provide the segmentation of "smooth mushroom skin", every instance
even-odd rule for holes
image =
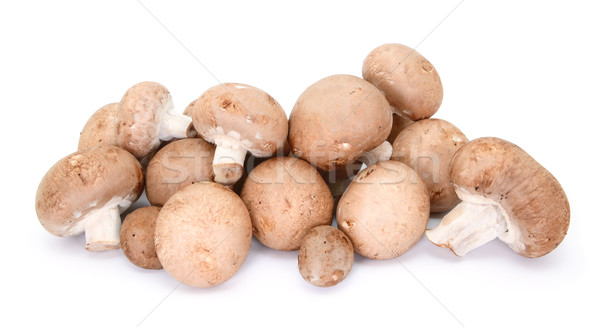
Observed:
[[[120,148],[113,146],[100,146],[76,152],[58,161],[46,174],[41,181],[36,194],[36,211],[40,222],[47,231],[57,236],[66,237],[80,234],[85,231],[86,237],[86,249],[90,251],[100,251],[120,248],[119,234],[121,223],[120,214],[139,198],[143,190],[143,172],[140,164],[131,154]]]
[[[118,145],[131,153],[138,158],[144,157],[160,146],[161,141],[169,141],[175,138],[187,138],[186,133],[191,122],[191,117],[174,113],[172,98],[166,87],[156,82],[141,82],[127,90],[120,102],[117,114],[117,137]]]
[[[347,164],[355,162],[362,154],[371,150],[382,144],[386,139],[390,132],[392,124],[392,116],[389,104],[383,95],[371,84],[360,78],[349,75],[334,75],[325,78],[308,87],[299,97],[290,115],[290,128],[289,139],[293,154],[309,162],[324,171],[344,169]]]
[[[395,140],[399,133],[407,127],[411,125],[414,121],[400,115],[394,113],[393,118],[393,122],[391,131],[387,139],[387,141],[391,144],[393,144]]]
[[[225,83],[213,87],[204,92],[195,102],[193,109],[193,125],[198,134],[208,141],[216,145],[213,167],[215,175],[215,181],[227,185],[233,184],[240,179],[243,174],[243,166],[247,151],[257,157],[268,157],[273,155],[284,146],[288,132],[287,118],[283,109],[277,101],[264,91],[249,85],[237,83]]]
[[[250,250],[252,235],[252,225],[248,211],[242,201],[235,193],[224,186],[211,182],[203,182],[190,185],[176,193],[165,204],[157,217],[155,236],[155,244],[159,260],[166,271],[179,282],[194,287],[211,287],[221,284],[229,279],[239,270]]]
[[[332,196],[327,186],[315,168],[301,159],[293,157],[277,157],[263,162],[251,171],[242,188],[241,197],[248,209],[252,218],[253,234],[262,244],[273,249],[287,251],[298,250],[305,234],[313,227],[321,225],[330,225],[332,221],[334,208]]]
[[[315,227],[310,230],[304,238],[301,244],[298,256],[298,265],[300,273],[305,280],[311,284],[321,287],[328,287],[336,285],[344,279],[349,273],[352,267],[354,260],[354,249],[348,237],[338,229],[334,227],[325,225]]]
[[[372,50],[363,62],[363,78],[374,85],[383,92],[395,112],[412,120],[418,120],[428,118],[437,112],[443,99],[443,87],[439,76],[433,65],[414,49],[401,44],[384,44]]]
[[[566,194],[555,177],[518,146],[498,138],[487,137],[474,140],[458,150],[454,157],[450,172],[450,178],[462,203],[444,217],[439,225],[425,234],[436,245],[449,248],[456,254],[461,256],[497,237],[506,243],[517,253],[523,256],[533,258],[540,257],[551,252],[561,243],[567,232],[570,221],[570,207]]]
[[[213,181],[214,177],[212,166],[215,146],[199,138],[192,138],[173,141],[157,152],[150,162],[146,170],[146,194],[149,201],[152,205],[159,206],[163,206],[170,197],[181,189],[196,182]]]
[[[429,198],[426,186],[415,171],[408,166],[398,161],[384,161],[371,166],[360,172],[350,184],[348,188],[339,201],[336,216],[338,226],[350,239],[356,252],[361,255],[373,259],[388,259],[398,257],[414,246],[421,237],[425,230],[429,216]]]
[[[468,143],[468,139],[459,129],[449,122],[439,119],[423,119],[412,124],[403,130],[396,139],[393,145],[393,159],[403,162],[418,172],[421,178],[426,184],[430,196],[431,206],[430,210],[434,213],[444,212],[456,206],[460,201],[450,180],[450,166],[454,155],[459,148]]]
[[[123,252],[130,262],[139,267],[146,269],[162,269],[162,266],[157,256],[154,239],[156,220],[161,207],[151,206],[139,208],[128,214],[123,222],[121,229],[120,236],[121,247]]]
[[[116,134],[116,116],[119,104],[120,103],[112,103],[107,105],[106,105],[96,111],[87,121],[80,135],[78,146],[78,151],[84,150],[95,146],[106,145],[118,146]]]

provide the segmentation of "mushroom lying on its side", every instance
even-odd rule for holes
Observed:
[[[140,164],[130,153],[118,147],[112,146],[100,146],[76,152],[60,160],[45,175],[39,185],[36,196],[36,211],[40,222],[47,231],[58,236],[72,236],[80,234],[85,231],[86,239],[86,249],[90,251],[101,251],[120,248],[120,234],[121,221],[120,214],[139,198],[143,190],[143,172]]]
[[[136,209],[127,215],[123,222],[120,234],[121,247],[123,252],[130,262],[139,267],[147,269],[163,269],[159,261],[156,252],[154,238],[156,220],[161,208],[154,206],[149,206]]]
[[[542,256],[552,251],[559,245],[566,235],[570,220],[570,210],[568,200],[559,182],[543,167],[523,150],[512,143],[496,138],[480,138],[469,143],[458,150],[454,157],[450,173],[450,178],[462,202],[443,218],[440,224],[435,228],[426,232],[427,237],[436,245],[449,248],[457,255],[461,256],[497,237],[508,245],[517,253],[523,256],[533,258]]]

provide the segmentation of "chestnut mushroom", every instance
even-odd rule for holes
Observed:
[[[136,209],[127,215],[123,222],[120,233],[120,239],[122,251],[130,262],[139,267],[147,269],[163,269],[159,261],[156,252],[154,237],[156,220],[161,208],[154,206],[149,206]]]
[[[426,236],[437,246],[450,248],[457,256],[463,256],[472,250],[496,238],[508,244],[513,251],[525,257],[534,258],[548,254],[560,244],[566,235],[570,220],[570,208],[566,194],[555,177],[523,150],[510,142],[497,138],[486,137],[474,140],[459,149],[454,157],[450,172],[450,178],[458,195],[462,202],[446,215],[438,226],[426,232]]]

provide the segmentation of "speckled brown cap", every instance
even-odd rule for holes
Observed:
[[[333,198],[327,186],[315,168],[301,159],[292,157],[279,157],[265,161],[251,171],[242,188],[241,197],[248,208],[252,220],[254,236],[263,244],[271,248],[279,250],[297,250],[305,234],[313,227],[321,225],[330,225],[333,217]]]
[[[113,103],[106,105],[99,109],[89,118],[80,134],[78,149],[80,151],[91,147],[103,145],[110,145],[117,146],[116,126],[116,116],[119,103]]]
[[[401,44],[385,44],[374,49],[365,59],[363,65],[363,77],[382,91],[396,113],[412,120],[417,120],[431,117],[440,107],[443,96],[443,90],[440,78],[436,70],[432,64],[414,49]]]
[[[431,212],[443,212],[453,208],[460,201],[450,181],[450,165],[455,152],[469,141],[459,129],[449,122],[438,119],[423,119],[405,128],[398,136],[393,144],[393,159],[400,161],[410,166],[417,171],[422,180],[426,183],[431,201]]]
[[[414,170],[399,161],[384,161],[371,166],[360,172],[351,183],[339,202],[336,216],[339,228],[350,238],[356,252],[363,256],[373,259],[387,259],[400,256],[414,246],[421,237],[425,230],[429,216],[429,198],[425,184]]]
[[[121,246],[123,252],[130,262],[139,267],[147,269],[163,269],[159,261],[156,252],[154,238],[156,220],[161,208],[153,206],[139,208],[127,215],[123,222],[120,234]]]
[[[241,200],[234,192],[219,184],[210,182],[191,184],[178,192],[169,199],[160,211],[156,224],[155,243],[158,257],[164,268],[170,275],[183,284],[196,287],[212,287],[227,281],[236,273],[244,261],[250,249],[252,234],[252,225],[248,211]]]
[[[161,206],[174,194],[179,190],[195,182],[212,181],[214,177],[212,165],[215,146],[199,138],[184,139],[173,141],[158,151],[149,164],[146,170],[146,194],[150,203],[156,206]]]
[[[351,75],[334,75],[325,78],[315,83],[306,89],[298,99],[290,116],[290,129],[289,140],[293,154],[307,161],[325,171],[344,169],[347,164],[355,162],[362,154],[371,150],[382,144],[389,135],[392,124],[392,116],[390,107],[384,96],[374,86],[362,79]]]

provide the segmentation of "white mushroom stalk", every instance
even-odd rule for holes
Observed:
[[[119,197],[115,197],[106,203],[103,207],[90,211],[84,218],[84,227],[86,239],[86,250],[96,252],[116,249],[120,249],[120,240],[121,220],[120,213],[130,206],[133,199],[124,199]]]
[[[169,95],[167,102],[164,107],[158,130],[158,138],[163,141],[169,141],[175,138],[186,138],[189,128],[192,123],[192,117],[180,114],[175,111],[171,96]]]
[[[228,185],[234,183],[242,177],[244,161],[248,150],[238,141],[226,135],[219,135],[214,137],[214,142],[216,146],[213,162],[213,169],[215,176],[215,181],[222,184]]]
[[[439,225],[433,229],[426,231],[426,235],[429,240],[438,246],[448,248],[454,252],[457,256],[463,256],[469,252],[498,237],[512,247],[516,240],[515,229],[510,228],[510,221],[507,219],[508,215],[500,205],[496,202],[479,195],[473,195],[457,187],[456,193],[462,202],[459,204],[444,217]]]
[[[392,154],[392,150],[393,150],[392,146],[388,141],[384,141],[381,145],[361,155],[357,160],[365,164],[367,167],[377,163],[378,162],[389,160]]]

